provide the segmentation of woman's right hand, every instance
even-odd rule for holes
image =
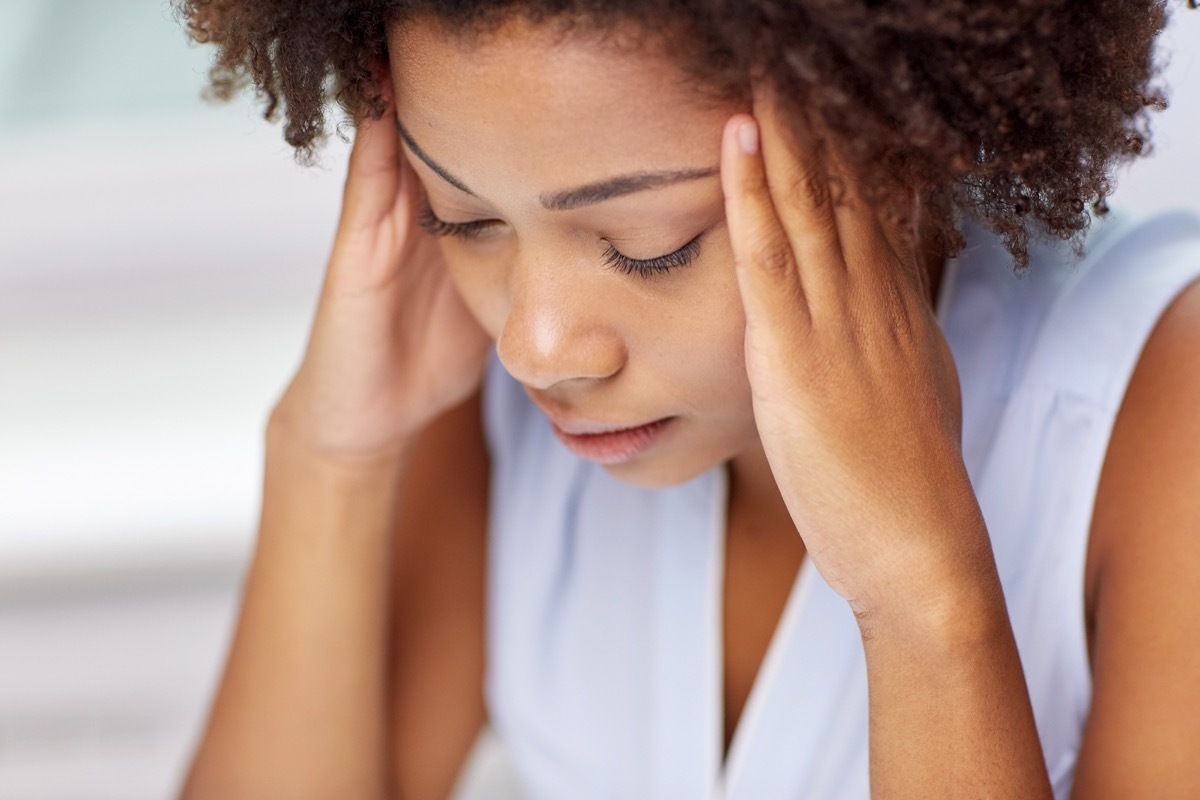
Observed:
[[[274,410],[271,420],[321,457],[351,462],[398,456],[427,423],[471,394],[479,386],[491,340],[464,305],[443,263],[436,241],[418,226],[419,181],[401,151],[393,119],[391,84],[386,81],[382,87],[389,106],[380,120],[364,119],[358,123],[349,163],[340,221],[307,348],[301,365]]]

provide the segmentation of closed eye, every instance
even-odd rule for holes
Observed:
[[[449,222],[442,220],[436,216],[427,204],[419,213],[417,219],[418,225],[427,233],[438,238],[451,236],[461,238],[473,238],[488,228],[501,224],[500,220],[481,220],[465,222]]]
[[[633,259],[619,252],[610,244],[604,256],[604,263],[626,274],[638,274],[644,277],[665,273],[673,269],[685,266],[692,262],[699,255],[701,234],[697,236],[674,252],[649,259]]]
[[[603,263],[625,274],[636,274],[646,279],[689,264],[696,259],[700,250],[701,233],[675,251],[665,255],[647,259],[635,259],[625,255],[609,244],[603,256]],[[476,237],[488,229],[504,223],[498,220],[479,220],[464,222],[447,222],[437,217],[429,206],[425,205],[418,215],[418,224],[427,233],[436,237],[453,237],[467,239]]]

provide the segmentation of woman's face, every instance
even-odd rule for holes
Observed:
[[[744,317],[734,274],[719,176],[719,146],[724,121],[742,109],[702,97],[669,58],[646,47],[635,51],[512,22],[495,36],[476,42],[448,34],[432,23],[410,23],[390,31],[389,47],[406,156],[423,183],[449,270],[466,304],[497,343],[499,359],[549,417],[568,433],[595,430],[594,423],[631,428],[669,418],[668,423],[624,435],[562,437],[568,446],[602,463],[619,480],[654,487],[679,483],[758,445],[743,357]]]

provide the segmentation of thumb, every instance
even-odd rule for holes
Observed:
[[[380,79],[380,88],[385,104],[382,116],[377,120],[369,114],[357,121],[349,162],[343,198],[344,220],[352,229],[373,227],[389,214],[394,205],[400,181],[400,162],[401,156],[395,124],[393,87],[389,77]]]

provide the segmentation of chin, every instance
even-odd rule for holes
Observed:
[[[717,465],[724,463],[724,459],[690,459],[686,461],[679,459],[662,459],[646,458],[623,463],[604,465],[604,469],[614,478],[624,483],[646,489],[665,489],[683,484],[707,472]]]

